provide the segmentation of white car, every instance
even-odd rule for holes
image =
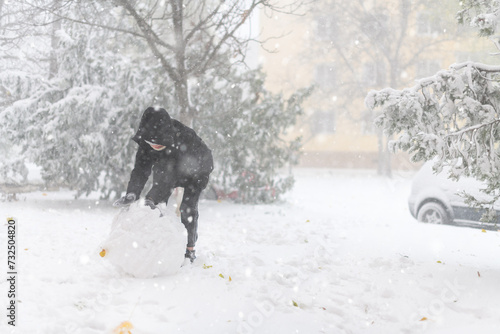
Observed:
[[[433,162],[431,161],[424,164],[414,177],[412,184],[411,193],[408,200],[410,212],[420,222],[440,224],[450,224],[498,230],[495,223],[485,223],[479,222],[484,211],[469,206],[464,202],[464,198],[458,194],[464,191],[478,198],[485,199],[485,194],[480,192],[480,189],[485,187],[482,182],[472,178],[461,177],[459,181],[454,181],[448,178],[448,173],[445,168],[441,173],[437,174],[432,170]],[[495,209],[499,214],[500,206],[495,205]],[[500,223],[500,218],[496,223]]]

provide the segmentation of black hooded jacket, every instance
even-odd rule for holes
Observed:
[[[153,172],[153,185],[146,197],[151,199],[156,203],[168,200],[172,189],[176,187],[191,187],[195,190],[200,191],[206,187],[209,175],[213,169],[213,158],[210,150],[194,130],[171,118],[164,108],[157,109],[150,107],[143,113],[138,130],[133,139],[139,146],[136,156],[135,165],[127,189],[127,193],[134,193],[138,199],[152,170]],[[160,151],[154,150],[147,142],[165,146],[167,147]]]

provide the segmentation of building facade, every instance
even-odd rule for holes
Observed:
[[[456,24],[455,15],[459,8],[456,0],[438,1],[366,1],[348,2],[337,0],[316,1],[303,11],[302,15],[272,14],[262,13],[259,22],[261,33],[266,41],[259,55],[259,59],[267,76],[266,84],[268,89],[288,95],[299,88],[313,87],[313,93],[305,105],[307,112],[292,131],[294,135],[302,135],[304,144],[300,165],[310,167],[365,168],[391,169],[410,165],[406,154],[391,154],[386,151],[388,139],[373,126],[374,115],[369,112],[364,104],[364,98],[370,90],[388,87],[399,89],[413,85],[416,79],[432,75],[454,63],[468,60],[485,61],[491,46],[489,41],[480,39],[470,30]]]

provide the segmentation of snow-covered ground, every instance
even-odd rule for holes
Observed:
[[[70,192],[36,192],[22,195],[19,202],[0,202],[0,212],[4,220],[0,225],[0,270],[6,275],[6,217],[13,216],[18,219],[18,311],[15,332],[7,323],[7,283],[5,279],[0,282],[0,333],[117,333],[131,325],[130,333],[377,333],[497,333],[500,326],[500,235],[496,232],[465,228],[419,224],[411,217],[406,206],[411,178],[397,176],[391,180],[366,172],[326,170],[296,170],[297,185],[281,204],[252,206],[213,201],[200,202],[200,237],[197,247],[198,258],[194,265],[184,267],[175,275],[148,279],[139,279],[122,275],[104,258],[100,258],[101,245],[110,232],[112,220],[118,212],[110,203],[93,199],[73,200]]]

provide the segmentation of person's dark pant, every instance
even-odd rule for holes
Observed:
[[[169,198],[176,187],[184,187],[184,192],[182,202],[180,207],[181,217],[181,221],[185,227],[188,233],[187,242],[187,247],[194,247],[198,238],[197,230],[198,228],[198,219],[199,215],[198,208],[198,204],[201,193],[207,186],[209,179],[209,175],[197,175],[193,177],[186,178],[186,177],[171,175],[168,179],[161,177],[166,173],[154,171],[153,180],[155,184],[160,178],[162,182],[153,187],[146,197],[155,198],[161,198],[160,202],[164,202],[167,204]],[[164,182],[167,180],[172,182]]]
[[[198,204],[200,196],[202,189],[200,190],[192,186],[188,186],[184,188],[184,192],[182,202],[180,207],[181,217],[181,221],[184,225],[188,233],[188,240],[187,247],[194,247],[198,238],[197,230],[198,228],[198,219],[199,215],[198,210]]]

